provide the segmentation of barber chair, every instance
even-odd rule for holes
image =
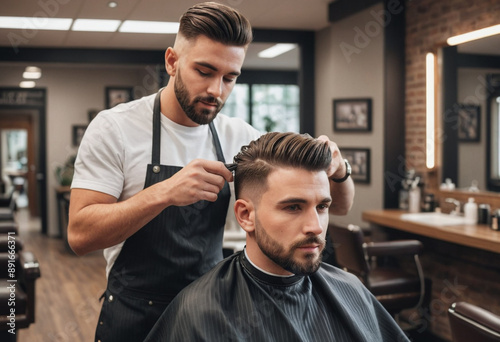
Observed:
[[[20,252],[23,248],[23,244],[21,240],[19,239],[17,235],[9,234],[0,234],[0,253],[4,253],[7,252],[7,253],[11,250],[12,250],[16,253]],[[15,240],[12,240],[14,236]]]
[[[351,224],[346,227],[330,224],[329,231],[334,247],[337,263],[339,267],[357,276],[391,315],[395,316],[403,310],[420,307],[424,300],[426,285],[419,259],[423,249],[422,242],[415,240],[405,240],[381,242],[365,242],[363,233],[360,227]],[[395,261],[398,258],[405,257],[410,259],[415,268],[415,273],[408,272]]]
[[[40,277],[40,270],[38,262],[32,253],[23,250],[20,241],[16,241],[14,253],[10,252],[11,249],[7,246],[8,252],[0,252],[0,341],[15,341],[18,335],[19,329],[26,328],[35,321],[35,280]],[[9,267],[9,261],[14,262],[15,268]],[[14,328],[16,333],[15,335],[8,331]],[[12,246],[12,244],[7,244],[7,240],[3,242],[8,246]],[[13,308],[16,312],[11,312]]]
[[[500,342],[500,316],[493,314],[493,313],[469,303],[465,302],[456,302],[451,305],[448,311],[448,316],[452,334],[453,342],[468,342],[472,341],[491,342]]]
[[[9,193],[4,193],[0,194],[0,207],[6,207],[10,206],[11,202],[13,198],[14,191],[13,190]]]
[[[0,222],[3,221],[13,221],[14,219],[14,213],[16,210],[16,201],[13,195],[13,193],[12,192],[9,196],[5,197],[3,197],[0,201]]]
[[[5,221],[0,221],[0,235],[3,234],[9,234],[9,233],[18,235],[18,224],[13,220],[3,220]]]

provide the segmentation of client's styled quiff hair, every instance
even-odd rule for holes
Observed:
[[[250,23],[245,17],[235,10],[225,5],[213,2],[206,2],[195,5],[187,10],[187,11],[180,19],[179,34],[188,40],[196,39],[198,36],[203,35],[215,41],[226,45],[243,46],[250,44],[253,39],[252,29]]]
[[[332,158],[330,149],[327,143],[313,138],[308,135],[303,135],[295,133],[280,133],[275,132],[268,133],[253,141],[248,145],[243,147],[239,153],[234,157],[234,161],[237,165],[234,178],[235,194],[237,199],[240,198],[241,189],[245,187],[259,188],[260,191],[267,187],[267,178],[271,171],[278,167],[285,167],[300,168],[309,171],[326,171],[330,165]]]

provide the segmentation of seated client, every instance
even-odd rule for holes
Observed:
[[[237,166],[234,177],[236,198],[234,209],[238,222],[247,234],[245,249],[225,259],[203,276],[184,289],[167,308],[148,336],[147,341],[355,341],[409,341],[392,318],[355,276],[322,262],[322,254],[329,217],[328,210],[331,200],[327,170],[331,162],[331,153],[327,143],[306,136],[293,133],[268,133],[244,147],[234,159]]]

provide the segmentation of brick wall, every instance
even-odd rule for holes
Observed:
[[[495,25],[500,23],[500,0],[413,0],[407,1],[406,24],[406,102],[405,106],[406,120],[406,159],[408,168],[414,168],[420,173],[425,174],[425,54],[430,51],[437,51],[438,46],[444,46],[446,39],[452,36]],[[434,304],[431,315],[430,329],[437,335],[447,340],[451,338],[446,310],[451,301],[443,295],[444,281],[457,281],[467,286],[464,292],[452,299],[469,301],[500,314],[500,302],[498,298],[500,290],[498,269],[492,272],[480,264],[486,260],[463,261],[463,250],[461,259],[452,257],[458,251],[449,252],[447,257],[440,254],[431,246],[426,246],[427,252],[422,261],[433,280],[432,298]],[[468,250],[471,257],[477,254],[477,250]],[[438,307],[440,298],[445,298],[442,307]],[[490,254],[490,257],[498,258],[498,254]],[[427,241],[428,245],[433,241]]]
[[[406,159],[408,168],[414,168],[421,173],[425,173],[425,56],[427,52],[436,51],[437,47],[444,45],[447,38],[456,35],[498,24],[500,24],[500,0],[407,0],[406,25],[406,102],[405,106],[406,120]]]
[[[422,329],[427,329],[434,335],[445,341],[452,341],[452,337],[447,312],[452,303],[462,301],[468,302],[500,315],[500,254],[459,245],[391,229],[392,230],[382,230],[388,234],[385,238],[394,239],[418,239],[424,244],[424,252],[420,259],[426,278],[432,282],[432,289],[428,300],[425,306],[417,311],[412,310],[404,312],[402,316],[414,323],[422,323]],[[423,330],[413,331],[412,337],[420,342]],[[407,262],[402,264],[410,271],[414,270],[414,262]],[[380,229],[375,234],[381,234]]]

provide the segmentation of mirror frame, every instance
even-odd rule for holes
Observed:
[[[458,53],[457,46],[445,46],[440,49],[441,58],[442,62],[441,67],[441,75],[442,79],[440,93],[441,91],[442,104],[440,108],[442,129],[441,149],[442,153],[441,174],[441,182],[444,182],[446,178],[451,178],[455,183],[458,179],[458,136],[456,127],[458,120],[457,110],[458,98],[458,68],[494,68],[498,69],[500,64],[500,56]],[[496,187],[490,187],[489,156],[490,150],[489,148],[490,138],[488,138],[486,146],[486,181],[487,187],[486,191],[500,191],[500,184]],[[489,107],[488,109],[488,119],[489,121]]]
[[[493,99],[500,96],[500,86],[494,88],[494,90],[488,95],[486,107],[487,109],[486,119],[487,125],[487,142],[486,146],[487,150],[486,159],[487,187],[488,191],[500,192],[500,178],[492,178],[491,169],[491,159],[490,157],[492,152],[491,148],[492,140],[492,126],[491,128],[492,112],[491,103]]]

